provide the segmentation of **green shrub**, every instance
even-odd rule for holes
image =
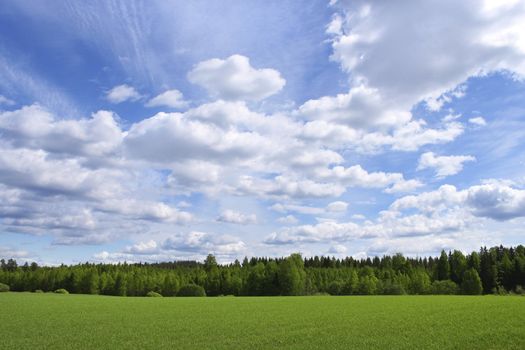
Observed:
[[[501,286],[497,286],[492,289],[492,292],[494,295],[505,296],[509,294],[507,290],[503,287]]]
[[[149,291],[146,295],[148,297],[161,297],[163,296],[159,293],[153,291]]]
[[[177,296],[184,297],[202,297],[206,296],[205,289],[201,286],[193,284],[189,284],[182,287],[181,287],[177,294]]]
[[[525,290],[521,285],[517,285],[515,289],[515,294],[520,295],[525,295]]]
[[[8,292],[10,289],[9,285],[2,283],[0,283],[0,292]]]
[[[482,294],[483,289],[481,280],[476,270],[472,268],[464,272],[463,277],[463,281],[461,287],[463,293],[469,295],[478,295]],[[506,291],[503,287],[502,289],[506,295]]]
[[[431,288],[432,294],[443,295],[450,295],[457,294],[458,292],[458,288],[457,284],[450,280],[442,280],[438,281],[434,281],[431,286]]]
[[[342,290],[343,286],[343,283],[339,281],[332,281],[329,285],[327,289],[328,293],[331,295],[341,295]]]
[[[69,292],[65,289],[61,288],[54,291],[56,292],[53,293],[60,294],[69,294]]]
[[[38,289],[33,292],[35,293],[44,293],[44,291],[40,289]]]

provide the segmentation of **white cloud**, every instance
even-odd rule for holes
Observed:
[[[343,242],[355,239],[371,237],[375,236],[360,230],[360,226],[352,222],[342,223],[336,223],[338,222],[327,220],[314,225],[303,225],[285,228],[278,232],[274,232],[267,236],[264,241],[266,244],[273,245],[281,245],[307,243],[330,242],[330,241]]]
[[[0,95],[0,105],[4,105],[11,106],[15,104],[16,103],[12,100],[2,95]]]
[[[106,98],[110,103],[118,104],[127,101],[135,101],[141,98],[141,95],[133,87],[126,84],[122,84],[114,87],[106,92]]]
[[[217,221],[228,223],[238,224],[243,225],[249,224],[253,224],[257,223],[257,218],[255,214],[246,214],[230,209],[228,209],[223,211],[217,219]]]
[[[428,98],[436,99],[457,87],[471,77],[493,71],[505,69],[521,75],[525,74],[525,39],[523,23],[525,23],[525,5],[520,2],[488,10],[474,1],[464,1],[458,6],[457,2],[416,3],[395,4],[390,2],[368,4],[360,1],[340,5],[344,10],[345,19],[342,32],[333,41],[333,59],[339,62],[344,70],[350,73],[353,81],[365,81],[368,86],[378,89],[386,99],[392,98],[409,107]],[[369,9],[366,15],[361,15],[364,7]],[[411,23],[419,29],[415,30],[405,23]],[[446,25],[440,25],[446,17]],[[453,4],[454,12],[449,10]]]
[[[393,194],[396,193],[402,193],[413,192],[419,188],[423,186],[423,184],[419,180],[411,179],[412,180],[399,181],[401,182],[394,183],[394,185],[384,190],[385,193]]]
[[[286,215],[288,216],[284,216],[277,219],[278,222],[285,225],[296,225],[299,221],[295,216],[291,215]]]
[[[326,211],[322,208],[315,207],[293,204],[288,204],[276,203],[269,208],[273,210],[281,213],[294,212],[302,214],[312,215],[316,215],[324,213]]]
[[[411,191],[422,185],[416,180],[405,180],[401,173],[368,172],[359,165],[356,165],[346,168],[342,166],[336,166],[330,169],[321,169],[317,172],[317,176],[322,179],[340,183],[345,186],[353,187],[376,188],[386,188],[385,192],[390,192]]]
[[[332,212],[345,212],[347,209],[348,205],[349,204],[343,201],[336,201],[328,204],[327,209],[327,211]]]
[[[255,132],[231,130],[224,130],[212,124],[205,123],[195,120],[191,120],[178,113],[159,113],[154,116],[132,125],[125,139],[124,144],[129,156],[157,162],[175,162],[188,159],[207,160],[212,158],[227,161],[236,160],[240,161],[251,158],[269,148],[273,148],[271,142]]]
[[[507,71],[519,77],[525,75],[525,27],[525,6],[520,3],[494,8],[489,11],[469,0],[461,4],[451,17],[447,2],[398,5],[386,2],[370,4],[362,1],[334,3],[339,13],[335,14],[327,30],[332,35],[333,57],[349,75],[350,87],[348,92],[334,96],[326,96],[307,101],[297,111],[297,115],[308,120],[304,128],[303,137],[334,147],[350,148],[363,153],[378,152],[387,146],[394,150],[415,151],[424,145],[450,142],[464,132],[463,124],[453,120],[444,120],[436,126],[430,126],[422,119],[413,119],[411,109],[419,103],[424,101],[428,110],[437,111],[454,100],[465,96],[467,88],[466,79],[497,71]],[[423,30],[414,30],[405,23],[412,23]],[[447,17],[447,25],[437,25]]]
[[[451,247],[454,242],[461,242],[462,233],[472,235],[470,247],[474,241],[495,234],[486,228],[490,221],[505,221],[525,217],[525,190],[513,188],[503,182],[491,182],[486,184],[473,186],[464,190],[458,190],[452,185],[443,185],[437,190],[403,197],[397,200],[386,210],[381,212],[375,220],[367,220],[359,223],[324,220],[315,225],[302,225],[283,228],[265,237],[265,243],[272,245],[291,245],[300,244],[353,242],[365,239],[374,241],[368,248],[372,255],[396,252],[390,249],[402,249],[401,242],[407,242],[408,238],[425,242],[420,236],[430,239],[421,247],[412,251],[418,244],[413,243],[401,250],[406,253],[417,252],[436,252],[435,245]],[[388,242],[393,242],[391,248],[385,247]],[[362,216],[354,219],[363,220]]]
[[[25,258],[29,256],[28,252],[24,250],[20,250],[7,247],[4,247],[0,246],[0,256],[4,259],[13,259],[17,260],[23,258]]]
[[[328,251],[329,254],[334,254],[341,255],[346,253],[348,249],[343,245],[339,244],[335,244],[337,245],[332,245]]]
[[[131,199],[106,199],[100,206],[100,208],[106,211],[120,214],[128,216],[133,219],[163,222],[170,223],[185,224],[191,221],[193,217],[190,213],[183,211],[161,202],[154,202],[146,200]]]
[[[57,119],[54,115],[39,105],[23,106],[20,110],[0,112],[0,130],[3,140],[9,142],[17,147],[24,147],[43,150],[55,153],[66,153],[85,156],[103,156],[116,152],[123,139],[123,133],[118,125],[112,112],[104,111],[95,112],[90,119],[66,120]]]
[[[210,94],[221,99],[232,100],[261,100],[274,94],[281,90],[285,86],[285,81],[281,76],[279,72],[273,69],[256,69],[251,66],[248,58],[240,55],[233,55],[225,60],[217,59],[212,59],[198,63],[188,74],[189,81],[193,83],[201,86],[208,90]]]
[[[418,165],[417,170],[421,170],[430,168],[435,169],[436,173],[436,177],[441,178],[448,176],[457,174],[463,170],[463,163],[476,160],[475,157],[462,155],[460,156],[437,156],[432,152],[426,152],[420,156]]]
[[[334,97],[326,96],[316,100],[310,100],[303,104],[299,109],[300,114],[311,120],[319,120],[334,121],[340,124],[359,129],[368,129],[372,127],[389,126],[394,126],[406,123],[410,120],[411,116],[409,112],[402,109],[385,107],[384,102],[377,89],[374,89],[361,85],[350,90],[349,94],[340,94]]]
[[[225,235],[217,235],[199,231],[189,231],[191,232],[172,235],[168,238],[163,240],[149,240],[145,242],[141,242],[125,247],[122,251],[114,252],[102,251],[98,253],[94,254],[93,258],[97,261],[108,263],[120,262],[124,261],[131,262],[157,262],[179,260],[204,260],[207,254],[214,254],[219,262],[231,262],[236,257],[246,252],[246,244],[236,237]]]
[[[479,126],[485,126],[487,124],[485,119],[484,118],[480,116],[481,117],[475,117],[468,119],[469,123]]]
[[[188,102],[184,100],[183,95],[179,90],[174,89],[172,90],[168,90],[156,96],[149,100],[146,104],[147,107],[167,107],[180,109],[188,106]]]
[[[443,185],[438,190],[424,193],[413,196],[408,196],[398,199],[390,206],[391,210],[397,212],[408,209],[415,208],[422,212],[433,213],[451,210],[457,211],[466,210],[473,215],[477,217],[482,217],[502,221],[520,217],[525,217],[525,190],[517,189],[500,182],[493,182],[474,186],[458,191],[453,185]]]
[[[140,242],[131,246],[126,247],[124,250],[125,253],[142,255],[143,254],[154,254],[158,252],[159,251],[159,247],[156,241],[152,240],[150,240],[146,242]]]

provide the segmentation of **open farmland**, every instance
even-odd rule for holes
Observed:
[[[397,349],[422,348],[525,349],[525,297],[467,296],[362,296],[340,297],[321,296],[305,297],[255,297],[179,298],[134,298],[87,295],[70,295],[15,293],[1,293],[0,298],[0,349],[153,349],[157,348],[234,349],[317,349],[380,348]]]

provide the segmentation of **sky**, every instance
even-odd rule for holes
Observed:
[[[0,257],[51,265],[90,262],[201,260],[210,252],[223,264],[247,256],[281,257],[297,251],[305,256],[318,255],[368,257],[400,252],[410,256],[437,255],[442,249],[469,252],[483,246],[524,244],[525,217],[525,1],[500,0],[362,1],[239,1],[84,1],[4,0],[0,9]]]

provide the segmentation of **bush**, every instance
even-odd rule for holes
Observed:
[[[450,295],[457,294],[458,292],[458,286],[453,281],[449,280],[443,280],[439,281],[435,281],[432,283],[431,288],[432,294],[445,295]]]
[[[0,292],[8,292],[10,289],[9,285],[2,283],[0,283]]]
[[[33,292],[35,293],[44,293],[44,291],[40,289],[38,289]]]
[[[492,292],[494,295],[505,296],[509,294],[507,290],[503,287],[502,286],[498,286],[494,288],[493,287]]]
[[[343,283],[339,281],[332,281],[329,285],[327,290],[330,295],[341,295],[342,290],[343,286]]]
[[[469,295],[480,295],[483,289],[481,281],[479,275],[475,269],[472,268],[464,272],[462,285],[461,285],[463,293]],[[503,287],[502,289],[507,293]]]
[[[205,289],[201,286],[193,284],[189,284],[182,287],[181,287],[177,294],[177,296],[184,297],[202,297],[206,296]]]
[[[379,280],[377,284],[377,294],[390,295],[402,295],[407,294],[403,286],[399,283],[395,281],[389,280],[391,279],[388,279],[384,280]]]
[[[55,289],[54,293],[59,294],[69,294],[69,292],[65,289],[61,288],[56,290]]]
[[[525,295],[525,290],[521,285],[517,285],[515,288],[515,294],[520,295]]]
[[[145,295],[148,297],[161,297],[163,296],[159,293],[152,291],[149,292]]]

